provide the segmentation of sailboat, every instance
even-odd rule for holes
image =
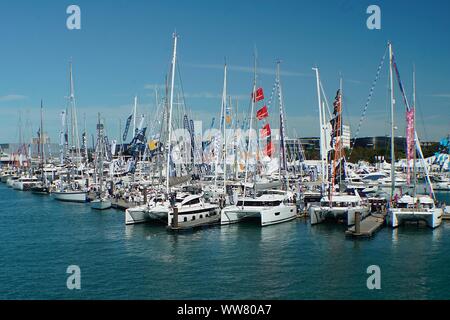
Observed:
[[[51,192],[48,183],[47,178],[44,171],[45,157],[44,146],[44,142],[43,119],[43,102],[41,99],[40,120],[40,125],[38,137],[39,141],[39,166],[41,173],[41,178],[39,182],[35,186],[31,187],[31,192],[34,194],[43,195],[47,195]]]
[[[104,126],[102,122],[101,124],[100,118],[100,114],[98,114],[97,135],[98,135],[97,139],[96,158],[96,168],[98,180],[98,186],[99,188],[95,198],[91,203],[91,208],[97,210],[105,210],[111,208],[112,204],[111,201],[107,195],[103,193],[104,177],[103,172],[104,174],[104,164],[103,166],[104,158],[105,145],[104,130]]]
[[[365,204],[356,190],[351,194],[344,193],[342,183],[340,183],[339,192],[335,192],[335,186],[338,173],[341,178],[343,171],[343,166],[344,158],[342,142],[342,80],[334,102],[334,116],[331,120],[331,136],[328,142],[328,136],[326,118],[324,107],[321,98],[319,68],[313,68],[316,74],[316,81],[319,109],[321,154],[322,176],[322,197],[319,205],[312,205],[309,207],[310,223],[313,225],[323,222],[329,218],[336,220],[342,220],[349,226],[355,224],[355,214],[360,212],[362,219],[370,213],[369,207]],[[328,176],[328,160],[332,153],[334,148],[334,159],[330,162],[332,174]],[[329,144],[333,149],[328,148]]]
[[[221,224],[225,225],[237,223],[243,220],[254,218],[259,220],[261,226],[267,226],[293,220],[297,217],[297,211],[294,193],[288,190],[288,180],[286,176],[285,190],[256,190],[256,174],[254,175],[253,184],[254,191],[253,195],[248,195],[249,156],[252,152],[252,143],[249,135],[249,141],[247,147],[247,151],[245,169],[245,176],[242,195],[238,196],[235,204],[225,207],[221,212]],[[251,110],[249,126],[251,131],[253,124],[253,117],[256,104],[264,99],[263,88],[257,88],[256,69],[256,54],[255,56],[254,77],[251,104]],[[270,127],[267,122],[263,127],[264,132],[263,137],[266,141],[266,155],[271,158],[273,146],[271,139]],[[264,105],[255,115],[260,120],[265,119],[268,115],[267,106]],[[283,120],[282,105],[280,107],[280,124],[282,128],[281,134],[283,140]],[[281,150],[281,154],[286,155],[286,153],[282,143]],[[279,65],[278,63],[277,76],[277,82],[279,85]],[[282,104],[282,95],[280,93],[280,104]],[[285,167],[285,174],[287,174],[287,167]],[[257,164],[255,162],[255,170]]]
[[[69,151],[71,156],[71,160],[77,162],[69,164],[67,175],[67,181],[65,181],[60,177],[59,185],[56,190],[52,190],[51,194],[56,200],[68,202],[86,202],[88,191],[78,182],[73,180],[73,176],[70,171],[77,171],[81,166],[81,159],[80,144],[77,123],[77,117],[75,101],[74,86],[72,68],[72,63],[70,63],[69,77],[70,83],[69,102],[71,118],[71,138],[72,146]]]
[[[390,68],[389,72],[390,78],[391,128],[391,179],[392,183],[391,190],[391,201],[387,217],[387,224],[393,228],[397,228],[400,225],[406,222],[416,222],[423,221],[432,229],[439,227],[441,224],[444,212],[442,208],[436,207],[433,187],[423,155],[417,133],[414,124],[416,102],[415,101],[415,71],[413,82],[413,106],[410,108],[400,77],[397,65],[394,61],[394,57],[391,43],[389,43]],[[406,105],[407,123],[407,142],[408,160],[413,157],[414,163],[413,173],[414,185],[413,196],[406,194],[398,199],[397,195],[394,196],[395,190],[395,179],[394,126],[394,107],[395,103],[394,94],[394,69],[403,99]],[[416,194],[416,184],[415,163],[416,151],[419,155],[424,169],[427,184],[429,185],[431,195],[420,195]],[[410,163],[408,162],[408,173]]]
[[[171,160],[172,152],[171,142],[172,136],[172,123],[173,113],[175,76],[177,56],[177,46],[178,36],[174,33],[173,53],[171,65],[171,81],[168,110],[167,129],[167,141],[165,150],[166,156],[166,169],[165,192],[156,192],[145,205],[127,209],[125,213],[125,224],[129,225],[151,221],[165,222],[170,229],[178,230],[187,227],[194,227],[217,222],[220,218],[218,205],[207,203],[204,198],[203,194],[193,195],[183,192],[172,192],[171,187],[170,175],[172,164]]]

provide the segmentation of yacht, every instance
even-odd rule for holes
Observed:
[[[21,177],[14,181],[12,185],[12,188],[16,190],[24,191],[28,191],[29,190],[36,185],[40,181],[35,177],[25,176],[21,176]]]
[[[180,202],[171,207],[168,214],[168,226],[172,229],[180,229],[210,224],[218,223],[220,219],[220,210],[219,205],[205,202],[202,195],[188,195]],[[174,209],[178,209],[175,215]],[[177,223],[173,220],[177,217]]]
[[[266,226],[289,221],[295,219],[297,215],[297,206],[296,208],[294,193],[289,191],[275,190],[266,190],[258,193],[256,197],[242,197],[238,198],[236,205],[225,207],[221,212],[221,224],[224,225],[236,223],[248,218],[259,218],[261,226]]]
[[[150,198],[147,204],[131,208],[128,208],[125,212],[125,224],[129,225],[134,224],[149,222],[159,222],[163,221],[165,224],[168,220],[168,216],[170,209],[170,202],[166,198],[165,194],[161,193],[162,194],[157,194]],[[174,198],[175,203],[181,203],[189,195],[187,194],[181,193],[176,195],[175,200]]]
[[[14,183],[20,178],[20,175],[12,175],[7,179],[6,184],[9,188],[12,188]]]
[[[328,196],[322,197],[320,205],[314,205],[309,208],[310,220],[311,225],[317,224],[325,221],[325,220],[330,218],[338,220],[343,220],[348,226],[355,225],[355,213],[359,211],[362,219],[370,214],[369,206],[361,201],[362,200],[357,191],[354,195],[342,194],[334,194],[331,198],[331,204]]]
[[[440,175],[432,177],[434,181],[433,185],[433,189],[439,191],[450,191],[450,178],[446,176]]]
[[[110,199],[107,197],[99,197],[92,201],[91,202],[91,208],[95,210],[104,210],[108,209],[112,207],[112,203]]]
[[[424,221],[427,225],[429,227],[434,229],[440,226],[444,212],[442,208],[438,208],[436,207],[433,199],[427,195],[419,195],[412,197],[409,195],[404,195],[390,208],[388,209],[387,222],[392,228],[396,228],[403,223],[407,221],[411,221],[415,222]]]

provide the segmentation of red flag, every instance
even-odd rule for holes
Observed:
[[[260,131],[260,137],[263,138],[267,137],[271,135],[271,131],[269,123],[267,123],[267,124],[263,126],[263,127]]]
[[[269,157],[271,157],[273,153],[274,149],[274,146],[272,141],[271,141],[269,142],[268,142],[265,148],[264,153],[266,155]]]
[[[256,116],[259,119],[257,120],[261,120],[269,116],[268,111],[267,106],[263,106],[259,111],[258,109]]]
[[[262,88],[258,88],[256,91],[256,94],[252,94],[252,96],[255,102],[256,102],[260,101],[264,99],[264,95],[263,90]]]

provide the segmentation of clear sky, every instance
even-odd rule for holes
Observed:
[[[370,1],[343,0],[285,1],[205,0],[165,1],[111,0],[42,1],[5,0],[0,2],[0,142],[12,142],[18,139],[18,117],[20,109],[29,134],[37,132],[40,100],[44,98],[46,130],[55,141],[59,130],[59,113],[65,107],[68,88],[68,62],[72,58],[74,65],[75,88],[80,124],[85,113],[89,129],[93,131],[97,111],[101,112],[112,135],[117,134],[119,120],[123,123],[131,111],[133,96],[138,94],[142,110],[154,113],[154,86],[162,84],[169,67],[172,48],[172,33],[176,29],[179,35],[179,65],[187,103],[196,118],[208,121],[219,112],[223,78],[222,64],[226,55],[229,66],[229,93],[240,98],[242,106],[247,107],[252,84],[253,50],[257,48],[261,83],[268,93],[274,84],[275,60],[282,59],[282,80],[290,135],[309,136],[318,135],[318,116],[313,66],[319,66],[328,98],[332,99],[339,84],[339,74],[343,75],[345,120],[355,131],[379,63],[384,53],[387,41],[391,39],[407,93],[411,94],[412,65],[416,64],[418,105],[417,124],[421,140],[437,140],[450,132],[450,18],[450,0],[412,1],[408,0]],[[387,134],[389,117],[387,105],[387,63],[383,69],[360,136]],[[71,3],[81,6],[81,30],[67,30],[66,25],[66,9]],[[381,30],[368,30],[366,9],[371,3],[381,6]],[[404,108],[398,95],[397,113],[398,135],[404,135]]]

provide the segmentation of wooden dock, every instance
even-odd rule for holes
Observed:
[[[442,220],[445,220],[450,221],[450,214],[444,214],[442,218]]]
[[[385,216],[382,214],[372,214],[360,222],[358,231],[356,232],[357,226],[350,227],[345,233],[347,237],[358,238],[369,238],[373,236],[384,224],[385,220]]]

